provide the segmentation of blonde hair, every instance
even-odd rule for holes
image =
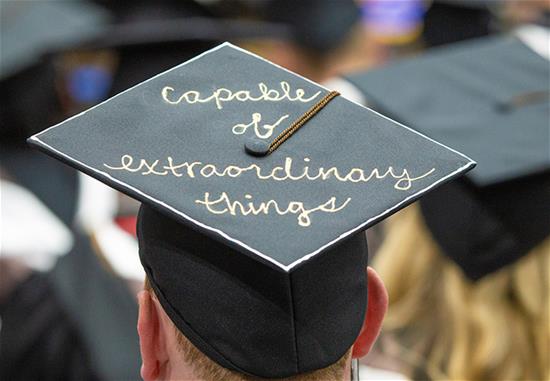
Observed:
[[[409,350],[409,357],[419,371],[423,372],[433,379],[474,380],[541,380],[550,378],[550,366],[548,362],[550,335],[548,308],[550,286],[548,272],[550,261],[550,237],[517,262],[483,278],[476,282],[469,281],[457,266],[443,255],[424,224],[418,206],[412,205],[388,221],[388,236],[374,259],[374,265],[384,281],[389,293],[389,308],[384,326],[387,331],[395,333],[401,344]]]
[[[202,380],[207,381],[247,381],[266,380],[268,379],[248,375],[227,369],[219,365],[206,356],[191,343],[174,324],[174,332],[179,351],[182,355],[185,362],[193,368],[193,373]],[[278,381],[343,381],[347,362],[351,354],[351,347],[343,357],[333,364],[325,368],[302,374],[290,377],[275,379]],[[145,281],[144,289],[154,294],[147,277]]]

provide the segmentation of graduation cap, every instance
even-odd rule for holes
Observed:
[[[426,222],[443,251],[460,266],[469,278],[475,280],[493,272],[519,259],[549,235],[550,229],[548,218],[550,214],[550,157],[548,83],[550,76],[550,66],[547,60],[537,54],[516,37],[507,35],[480,39],[435,49],[422,56],[402,61],[377,70],[350,75],[348,79],[364,93],[368,103],[377,109],[437,140],[450,145],[471,156],[479,164],[464,180],[439,189],[421,201],[421,206]],[[440,212],[448,209],[448,214]]]
[[[265,2],[253,2],[257,6],[263,8],[261,14],[268,20],[290,26],[292,31],[292,39],[301,46],[315,52],[325,53],[340,46],[361,18],[361,11],[356,2],[352,0],[341,0],[336,2],[332,0],[273,0]],[[309,22],[303,22],[306,18]]]
[[[41,55],[54,49],[60,49],[70,45],[76,45],[96,35],[101,32],[103,24],[108,20],[108,16],[102,8],[89,2],[2,2],[0,5],[2,13],[1,33],[2,53],[0,57],[0,81],[33,65],[40,60]]]
[[[366,240],[363,230],[410,203],[432,189],[464,173],[475,165],[471,159],[375,112],[354,103],[325,88],[227,42],[30,138],[28,143],[142,202],[137,224],[141,261],[159,300],[174,323],[197,348],[224,367],[260,377],[283,377],[323,368],[337,361],[351,347],[362,325],[366,306],[365,267],[367,263]]]

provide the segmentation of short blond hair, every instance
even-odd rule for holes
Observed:
[[[185,362],[192,367],[194,374],[204,381],[217,381],[221,380],[228,381],[245,381],[266,380],[268,379],[248,375],[227,369],[219,365],[206,356],[189,341],[174,324],[174,331],[178,348],[182,355]],[[281,381],[340,381],[344,379],[344,374],[348,360],[351,354],[351,347],[343,357],[333,364],[325,368],[306,373],[276,380]],[[154,292],[150,285],[148,278],[145,279],[144,289],[150,292],[154,295]]]

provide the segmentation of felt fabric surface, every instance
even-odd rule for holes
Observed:
[[[515,262],[527,254],[550,234],[550,224],[548,218],[550,214],[550,173],[545,173],[479,189],[466,181],[460,181],[447,184],[428,195],[419,202],[425,222],[445,254],[460,266],[465,275],[471,280],[476,281]]]
[[[368,104],[383,113],[431,137],[465,153],[479,164],[467,176],[479,186],[485,186],[541,172],[550,168],[550,130],[547,125],[550,115],[550,104],[547,97],[519,107],[507,108],[516,98],[537,92],[547,92],[550,73],[548,61],[538,55],[513,36],[503,35],[472,40],[434,49],[418,57],[408,59],[374,70],[352,74],[346,77],[365,94]]]
[[[334,99],[303,127],[269,156],[258,158],[245,153],[244,146],[249,138],[270,141],[326,94],[327,89],[229,44],[224,44],[186,63],[155,77],[31,138],[31,144],[110,185],[179,219],[182,223],[194,226],[211,237],[240,248],[246,254],[266,259],[277,266],[287,270],[328,248],[352,233],[368,227],[415,200],[428,190],[460,175],[475,165],[470,159],[380,115],[340,97]],[[262,120],[254,125],[254,118],[259,115]]]

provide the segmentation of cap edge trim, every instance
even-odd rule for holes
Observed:
[[[380,220],[387,216],[400,207],[416,200],[422,195],[440,183],[450,180],[458,174],[474,167],[476,163],[469,157],[441,143],[436,141],[417,131],[379,113],[352,100],[345,98],[346,100],[402,127],[468,160],[466,164],[444,177],[404,199],[376,216],[372,217],[358,226],[343,233],[333,240],[327,243],[316,250],[287,265],[281,263],[222,231],[194,219],[183,212],[108,174],[81,162],[58,150],[39,139],[40,135],[73,119],[79,117],[113,99],[173,70],[175,70],[204,56],[225,47],[230,47],[277,67],[314,85],[329,91],[326,87],[289,70],[266,59],[228,42],[225,42],[198,55],[172,68],[160,73],[105,100],[92,107],[30,137],[27,141],[43,147],[68,162],[77,164],[79,168],[84,168],[91,173],[95,173],[98,179],[107,179],[125,189],[169,210],[179,216],[203,229],[213,232],[271,263],[288,273],[299,264],[308,260],[339,241],[363,228],[371,222]]]
[[[218,234],[227,240],[274,264],[285,271],[288,272],[299,264],[309,259],[348,236],[361,229],[373,221],[382,219],[389,214],[403,205],[412,202],[428,191],[442,182],[450,179],[460,173],[474,167],[476,163],[471,161],[444,177],[415,193],[407,197],[398,203],[343,234],[312,252],[289,264],[285,265],[268,256],[239,240],[230,236],[222,230],[212,227],[189,216],[183,212],[168,204],[114,177],[107,173],[94,168],[71,157],[65,154],[41,140],[36,135],[27,139],[38,145],[46,148],[50,151],[70,162],[76,163],[78,167],[84,168],[89,171],[96,174],[98,179],[106,179],[148,200],[161,206],[182,217],[188,221],[204,229]]]

